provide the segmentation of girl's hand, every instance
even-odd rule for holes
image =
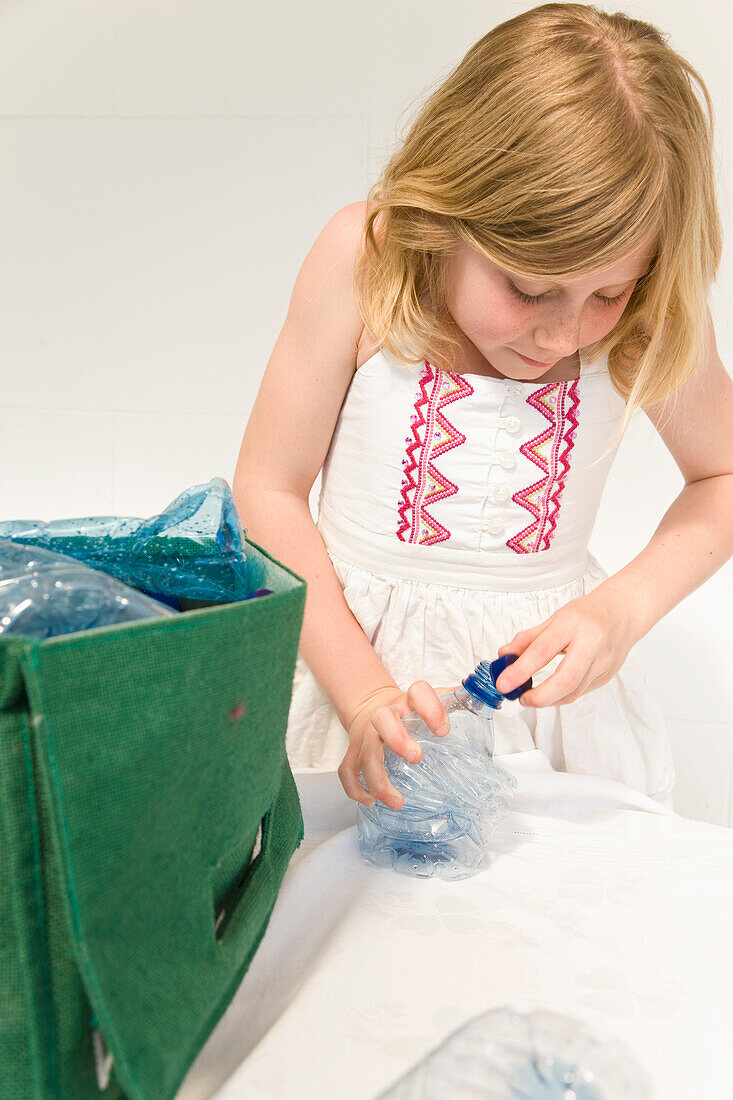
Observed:
[[[603,582],[587,595],[572,600],[539,625],[517,633],[511,641],[498,650],[499,657],[509,652],[518,654],[518,659],[504,670],[498,678],[496,686],[503,692],[509,691],[528,679],[560,653],[566,654],[554,673],[520,697],[519,703],[536,707],[566,704],[609,681],[622,666],[630,650],[639,637],[634,622],[632,609],[626,596]]]
[[[393,809],[399,809],[403,803],[403,797],[389,781],[384,764],[384,744],[413,764],[418,762],[423,754],[420,745],[411,738],[400,716],[416,710],[435,734],[442,736],[448,732],[449,722],[447,713],[439,700],[437,691],[425,680],[414,682],[406,692],[401,692],[398,686],[379,689],[368,696],[359,706],[349,721],[348,730],[350,744],[338,769],[338,774],[347,796],[368,806],[373,806],[376,798]],[[365,791],[358,777],[361,770],[370,792]]]

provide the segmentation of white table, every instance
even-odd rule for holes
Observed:
[[[470,1017],[503,1004],[524,1012],[543,1007],[582,1020],[597,1036],[612,1035],[624,1042],[655,1082],[655,1100],[712,1100],[733,1095],[729,1059],[733,1046],[733,830],[688,820],[612,780],[554,772],[544,754],[538,750],[496,758],[519,779],[512,810],[499,828],[496,861],[478,876],[456,882],[414,879],[366,864],[356,847],[355,804],[346,798],[336,773],[302,772],[296,774],[307,832],[289,867],[264,938],[238,992],[185,1079],[175,1100],[372,1100]]]

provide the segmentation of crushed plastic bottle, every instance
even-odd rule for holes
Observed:
[[[0,635],[22,635],[27,637],[44,638],[146,618],[173,616],[176,612],[108,575],[71,558],[46,549],[0,539]]]
[[[592,1035],[580,1021],[548,1010],[520,1013],[503,1006],[478,1015],[456,1030],[388,1090],[380,1094],[377,1100],[495,1100],[648,1100],[652,1095],[652,1083],[648,1074],[622,1042],[614,1037],[602,1040]]]
[[[515,699],[533,685],[531,680],[503,696],[494,683],[504,668],[518,658],[508,654],[492,662],[483,661],[462,682],[462,687],[439,696],[451,722],[448,734],[438,738],[415,711],[401,717],[410,735],[422,748],[422,758],[413,765],[384,745],[384,765],[391,784],[404,795],[404,804],[396,810],[377,800],[371,808],[357,802],[357,839],[363,858],[379,866],[392,866],[397,872],[418,877],[436,876],[451,880],[467,878],[487,866],[492,860],[491,839],[502,816],[508,811],[510,792],[517,786],[515,777],[493,761],[494,737],[492,716],[504,698]],[[361,785],[368,788],[360,772]]]
[[[108,516],[42,521],[0,521],[0,537],[61,553],[107,573],[176,609],[178,599],[217,602],[231,602],[248,598],[267,580],[265,566],[260,557],[246,551],[246,541],[231,489],[224,479],[216,477],[207,483],[189,488],[176,497],[162,512],[147,519]]]

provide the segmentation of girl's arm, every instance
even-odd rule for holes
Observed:
[[[632,646],[662,617],[719,569],[733,555],[733,384],[718,355],[712,317],[708,309],[709,337],[707,358],[684,387],[666,401],[645,409],[675,460],[685,480],[684,488],[665,514],[648,545],[630,563],[596,587],[590,594],[570,602],[540,625],[518,634],[498,651],[522,654],[502,675],[497,684],[501,691],[512,690],[562,652],[565,656],[551,676],[520,698],[523,703],[534,706],[562,705],[607,682],[619,670]]]
[[[400,689],[384,667],[345,600],[341,586],[309,508],[309,493],[326,456],[341,406],[355,369],[357,345],[363,325],[352,294],[353,264],[362,229],[363,204],[355,203],[340,210],[323,228],[304,261],[296,279],[286,319],[269,360],[245,430],[233,480],[233,493],[247,536],[305,579],[308,584],[299,649],[312,672],[329,696],[345,729],[367,697],[383,688]]]
[[[685,480],[684,488],[665,514],[647,547],[625,567],[608,580],[608,584],[627,599],[633,595],[637,640],[642,637],[666,614],[721,567],[733,554],[733,384],[718,355],[712,316],[708,309],[709,349],[707,360],[675,398],[645,409],[676,462]]]
[[[354,715],[367,698],[385,687],[401,690],[385,668],[349,607],[323,541],[313,521],[307,499],[290,492],[259,486],[247,480],[249,468],[245,464],[243,478],[233,489],[234,497],[249,539],[262,546],[277,559],[307,581],[305,609],[298,650],[331,700],[342,724],[347,731]]]

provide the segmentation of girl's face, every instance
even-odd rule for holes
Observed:
[[[448,295],[447,305],[470,363],[472,359],[481,358],[501,376],[521,381],[533,381],[540,378],[562,360],[575,361],[578,350],[599,340],[612,330],[623,312],[638,278],[645,273],[654,255],[653,242],[646,241],[623,260],[585,276],[558,282],[516,277],[461,240],[456,251],[449,259],[447,275]],[[522,355],[536,361],[534,365],[524,362]]]

